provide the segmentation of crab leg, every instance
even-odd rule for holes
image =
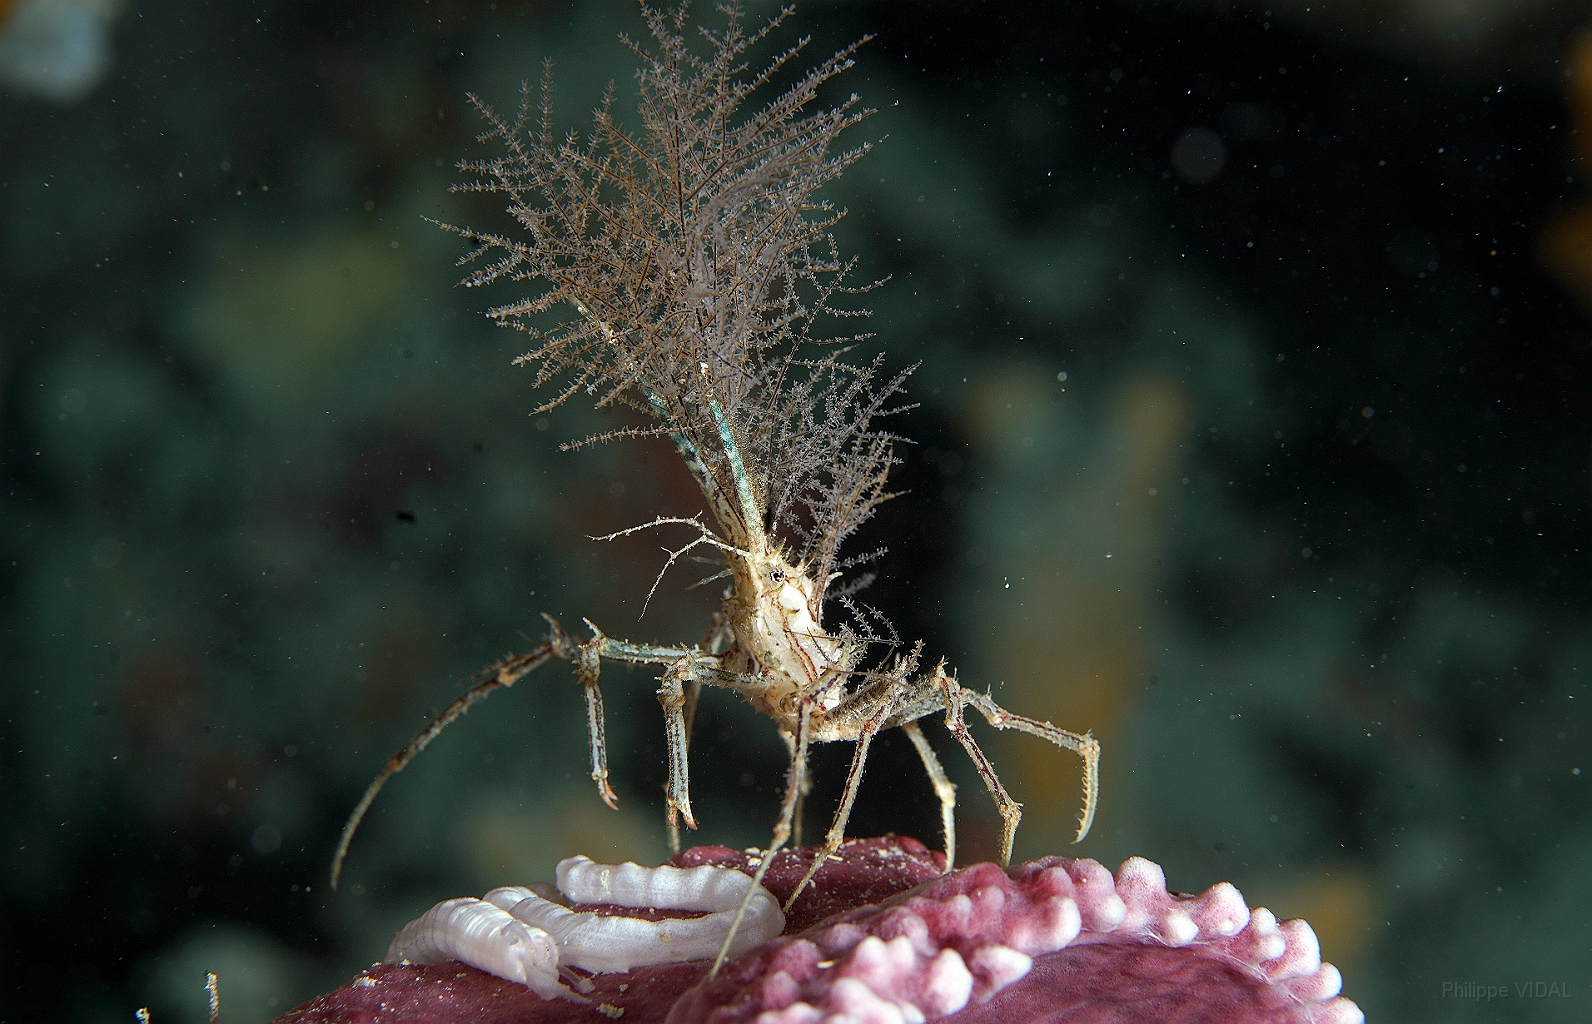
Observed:
[[[353,837],[365,815],[388,780],[400,771],[444,729],[461,716],[472,706],[498,688],[510,686],[554,656],[562,654],[555,623],[555,637],[526,654],[508,658],[472,677],[472,686],[441,713],[407,745],[390,757],[381,771],[368,787],[345,824],[333,857],[331,869],[331,886],[335,890],[339,881],[341,869]]]
[[[761,885],[774,856],[790,838],[796,805],[799,797],[810,742],[812,705],[802,701],[798,715],[795,751],[787,776],[787,783],[781,811],[769,849],[762,856],[753,879],[754,890]],[[728,934],[709,974],[710,979],[716,976],[730,950],[750,903],[751,895],[750,890],[736,913]]]
[[[1099,766],[1100,744],[1090,733],[1079,734],[1058,728],[1048,721],[1042,722],[1006,711],[986,695],[962,688],[962,699],[979,711],[992,726],[998,729],[1015,729],[1046,740],[1062,748],[1079,754],[1084,764],[1083,781],[1084,803],[1078,828],[1073,843],[1081,842],[1092,826],[1099,798]]]
[[[1022,805],[1011,797],[1001,782],[993,766],[972,736],[965,723],[963,709],[971,692],[959,685],[953,678],[945,674],[943,663],[936,668],[934,681],[940,685],[945,701],[945,727],[962,746],[989,790],[1003,823],[999,863],[1003,866],[1009,864],[1015,835],[1021,816]]]
[[[907,722],[900,727],[911,741],[919,756],[940,803],[946,858],[945,870],[949,873],[954,867],[956,842],[954,812],[956,801],[956,785],[949,780],[941,763],[916,722]]]

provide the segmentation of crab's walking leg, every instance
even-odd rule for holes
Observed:
[[[363,818],[388,780],[400,771],[446,727],[497,688],[510,686],[560,652],[558,634],[554,638],[525,654],[508,658],[473,677],[474,685],[445,709],[405,747],[391,756],[381,771],[368,787],[346,822],[333,857],[331,869],[331,886],[335,890],[353,837]]]
[[[586,703],[592,776],[597,786],[599,795],[606,805],[617,810],[617,799],[608,782],[604,710],[599,681],[602,648],[607,638],[588,621],[588,625],[594,633],[594,638],[581,646],[576,663],[576,673],[584,689]]]
[[[800,883],[793,891],[783,908],[787,913],[820,868],[844,844],[844,831],[858,791],[872,740],[881,726],[895,710],[897,702],[886,698],[861,723],[855,743],[854,753],[840,802],[824,841]]]
[[[703,681],[698,678],[692,678],[685,688],[683,714],[684,734],[687,750],[694,726],[694,719],[699,704]]]
[[[689,751],[694,722],[704,681],[700,672],[690,672],[672,682],[666,677],[659,692],[660,702],[664,705],[671,771],[666,785],[667,831],[671,852],[677,854],[682,850],[678,816],[682,813],[689,828],[697,828],[689,804]],[[715,658],[729,646],[731,636],[722,613],[717,613],[712,625],[698,645],[698,649]],[[678,729],[672,718],[675,699],[680,701]],[[680,768],[679,779],[673,770],[677,757]]]
[[[954,811],[956,802],[956,786],[948,778],[941,763],[916,722],[907,722],[900,727],[911,741],[919,755],[940,804],[945,851],[945,872],[951,871],[955,862],[955,848],[956,844]]]
[[[709,975],[710,979],[714,978],[724,961],[745,914],[753,892],[757,891],[775,855],[791,837],[795,808],[800,794],[801,782],[806,772],[806,762],[810,742],[812,706],[804,701],[799,710],[796,740],[780,814],[769,849],[763,855],[753,877],[753,884],[738,910]]]
[[[943,662],[935,670],[934,682],[940,686],[945,702],[945,726],[963,747],[989,790],[1003,822],[1000,856],[1000,863],[1003,867],[1009,864],[1015,835],[1021,816],[1021,805],[1007,793],[992,765],[967,729],[963,714],[964,704],[969,703],[972,692],[963,687],[945,672]]]
[[[803,825],[806,800],[812,788],[811,774],[804,770],[798,793],[792,821],[792,843],[795,848],[800,848],[803,844]],[[788,754],[794,763],[795,757],[795,741],[793,737],[786,736]]]
[[[692,678],[689,694],[681,676],[689,676],[689,661],[682,658],[663,675],[658,694],[664,713],[668,755],[668,780],[666,786],[667,824],[671,853],[680,853],[679,819],[683,818],[687,827],[693,829],[697,827],[690,805],[689,790],[689,724],[686,711],[695,703],[689,698],[700,690],[700,681]]]
[[[617,798],[607,781],[607,757],[602,698],[599,683],[600,663],[604,659],[629,663],[668,666],[684,665],[689,672],[695,661],[704,660],[704,656],[696,648],[670,648],[638,644],[607,638],[595,624],[585,620],[593,635],[592,639],[579,647],[576,659],[577,674],[586,691],[592,775],[602,799],[610,808],[617,808]],[[671,719],[671,781],[674,777],[672,761],[675,753],[672,732],[674,723]],[[688,801],[686,807],[688,825],[696,827],[690,816]],[[683,761],[685,753],[683,745],[679,753]]]
[[[1048,721],[1042,722],[1008,712],[986,695],[962,689],[962,700],[976,708],[991,725],[998,729],[1015,729],[1046,740],[1062,748],[1079,754],[1083,761],[1084,805],[1074,843],[1081,842],[1091,828],[1098,803],[1099,789],[1099,765],[1100,745],[1091,733],[1079,734],[1058,728]]]

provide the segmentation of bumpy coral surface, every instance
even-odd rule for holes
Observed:
[[[1168,894],[1160,867],[1136,857],[1113,874],[1094,861],[1049,857],[1007,870],[984,863],[941,876],[939,857],[909,838],[886,838],[849,842],[790,910],[785,935],[745,955],[708,981],[706,962],[662,965],[591,977],[590,1005],[542,999],[522,986],[458,965],[372,967],[348,985],[280,1017],[279,1024],[433,1024],[467,1019],[495,1024],[537,1024],[618,1017],[628,1022],[800,1024],[859,1021],[895,1024],[940,1019],[960,1024],[1062,1022],[1093,1024],[1130,1021],[1349,1024],[1364,1018],[1353,1002],[1339,996],[1339,972],[1321,961],[1315,936],[1303,921],[1278,922],[1267,910],[1250,910],[1237,890],[1224,882],[1193,898]],[[783,900],[805,872],[811,849],[777,856],[764,883]],[[720,847],[698,847],[673,860],[679,866],[716,865],[750,872],[747,855]]]

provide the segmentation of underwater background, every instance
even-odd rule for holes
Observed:
[[[880,140],[829,196],[850,210],[837,235],[876,290],[871,344],[914,373],[899,489],[850,550],[890,547],[866,600],[1010,709],[1098,735],[1104,746],[1101,814],[1086,842],[1068,849],[1079,801],[1077,760],[1032,739],[979,732],[1025,815],[1016,855],[1149,856],[1183,892],[1227,880],[1282,917],[1306,916],[1370,1021],[1573,1021],[1592,1008],[1592,563],[1592,36],[1587,3],[809,3],[775,42],[810,34],[813,59],[873,34],[839,89],[878,109],[851,141]],[[380,958],[393,931],[439,899],[544,878],[565,855],[658,862],[664,856],[662,716],[646,672],[604,673],[616,813],[591,786],[579,687],[556,663],[478,706],[389,784],[354,842],[340,892],[326,882],[341,823],[375,772],[482,666],[539,640],[543,613],[642,641],[690,642],[705,632],[719,585],[686,589],[711,569],[672,570],[638,623],[668,537],[588,538],[698,507],[701,498],[664,441],[558,449],[616,421],[575,401],[547,415],[513,358],[526,344],[478,315],[514,295],[458,288],[460,241],[425,218],[491,225],[498,210],[447,192],[458,160],[483,156],[468,92],[505,109],[551,57],[559,126],[581,127],[610,80],[627,109],[634,61],[615,36],[643,30],[629,3],[0,1],[0,1021],[205,1021],[204,972],[217,973],[226,1024],[262,1023]],[[772,727],[723,692],[706,694],[692,743],[699,843],[766,844],[786,754]],[[880,738],[849,831],[939,837],[937,804],[909,743]],[[959,783],[962,860],[994,855],[999,822],[971,767],[932,720],[925,730]],[[850,750],[820,751],[807,836],[826,826]]]

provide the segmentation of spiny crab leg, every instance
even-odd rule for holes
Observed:
[[[1047,740],[1062,748],[1078,753],[1083,760],[1084,805],[1074,843],[1081,842],[1092,825],[1098,800],[1100,747],[1091,733],[1079,734],[1060,729],[1049,722],[1042,722],[1007,712],[988,696],[962,686],[946,671],[942,661],[934,671],[932,682],[937,688],[945,713],[945,727],[965,750],[993,798],[1003,822],[1000,864],[1009,864],[1015,835],[1021,816],[1022,805],[1013,799],[1000,781],[992,764],[972,736],[965,723],[963,709],[970,704],[996,729],[1016,729]]]
[[[689,786],[689,727],[686,710],[690,701],[683,679],[690,679],[688,662],[680,661],[663,674],[657,696],[664,711],[668,758],[668,780],[666,786],[667,826],[672,853],[680,852],[679,819],[683,818],[687,827],[693,829],[697,827],[690,805]],[[699,689],[700,683],[691,678],[695,688]]]
[[[602,659],[659,666],[683,666],[680,673],[695,684],[705,676],[735,681],[739,679],[718,671],[718,658],[695,649],[635,644],[610,638],[588,621],[594,637],[583,645],[572,640],[551,617],[545,616],[550,628],[549,640],[525,654],[507,658],[466,680],[471,687],[431,721],[411,742],[391,756],[356,805],[345,824],[331,862],[331,885],[335,891],[354,835],[384,785],[451,724],[494,690],[511,685],[555,656],[573,662],[586,694],[593,777],[600,795],[609,807],[617,807],[617,798],[608,783],[604,718],[598,671]],[[687,797],[684,802],[688,824],[694,828]],[[683,762],[685,752],[682,746],[678,755]]]
[[[787,776],[787,783],[781,811],[769,849],[762,855],[753,878],[753,885],[759,888],[776,854],[790,838],[796,805],[799,799],[810,739],[812,705],[804,702],[798,713],[795,751]],[[715,978],[728,956],[749,909],[751,897],[749,892],[738,910],[710,971],[709,978]]]
[[[903,682],[915,668],[921,645],[906,659],[899,661],[893,671],[878,678],[877,695],[862,691],[855,695],[859,711],[864,715],[858,725],[853,756],[840,801],[825,839],[804,876],[784,905],[788,911],[826,861],[840,849],[845,839],[844,832],[860,786],[872,740],[880,729],[897,713],[908,691]]]
[[[881,714],[865,724],[856,741],[853,756],[840,802],[831,826],[807,871],[785,904],[785,910],[789,910],[822,866],[844,844],[844,829],[855,801],[871,742],[885,716]]]
[[[996,729],[1014,729],[1046,740],[1061,748],[1077,753],[1083,761],[1083,807],[1073,843],[1081,842],[1091,829],[1099,799],[1099,742],[1088,732],[1080,734],[1059,728],[1047,721],[1043,722],[1006,711],[986,694],[962,688],[962,700],[976,709]],[[1007,836],[1003,842],[1002,864],[1010,863],[1011,837]],[[1015,832],[1015,821],[1010,831]]]
[[[994,768],[967,728],[963,714],[965,690],[951,677],[944,673],[943,662],[935,671],[935,682],[939,684],[944,697],[945,727],[962,746],[989,791],[1003,822],[1000,862],[1003,866],[1009,863],[1012,844],[1021,815],[1021,804],[1010,797]]]
[[[617,809],[617,798],[608,782],[604,709],[599,681],[601,648],[605,637],[588,621],[588,625],[596,636],[593,640],[581,646],[576,663],[576,673],[584,689],[587,713],[590,755],[592,769],[591,776],[596,784],[600,798],[610,808]]]
[[[617,808],[617,799],[607,781],[607,757],[599,676],[601,660],[666,667],[660,697],[665,711],[670,763],[669,812],[671,821],[677,811],[682,814],[689,828],[697,827],[690,811],[686,759],[684,715],[685,697],[680,680],[696,680],[717,670],[718,658],[694,647],[684,648],[637,644],[608,637],[595,624],[585,620],[594,638],[579,647],[577,673],[586,690],[592,773],[602,799],[611,807]],[[670,687],[670,679],[680,691],[678,702]]]
[[[916,722],[907,722],[901,726],[919,755],[940,804],[944,842],[945,872],[951,871],[955,863],[956,844],[954,811],[956,804],[956,786],[948,777],[941,763]]]
[[[337,888],[343,863],[355,832],[379,793],[389,779],[400,771],[444,729],[482,699],[498,688],[511,686],[521,678],[560,653],[558,633],[555,637],[527,653],[506,659],[482,671],[470,680],[473,685],[442,712],[406,746],[391,756],[381,771],[370,784],[346,822],[333,856],[330,875],[332,889]]]

